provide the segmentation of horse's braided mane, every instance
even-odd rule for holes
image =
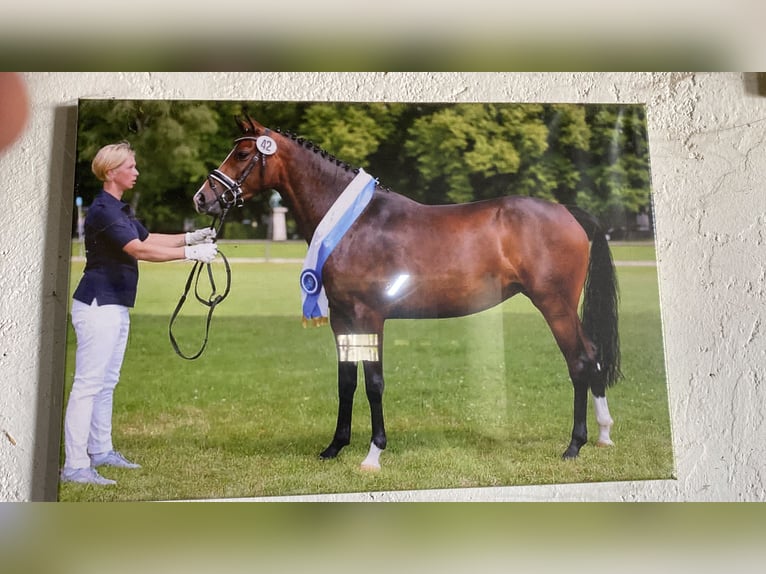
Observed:
[[[339,159],[325,150],[305,138],[297,136],[297,135],[288,131],[283,132],[278,127],[275,131],[291,139],[301,146],[319,155],[347,171],[351,170],[358,174],[358,168],[355,168],[346,162]]]
[[[304,148],[317,154],[347,171],[351,171],[355,174],[359,172],[359,168],[355,168],[346,162],[339,159],[325,150],[314,144],[313,142],[288,131],[282,132],[280,128],[276,128],[275,131],[291,139]],[[379,185],[380,188],[387,191],[391,191],[389,187]]]

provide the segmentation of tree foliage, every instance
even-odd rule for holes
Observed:
[[[80,101],[76,175],[77,193],[87,206],[101,186],[90,172],[90,160],[102,145],[128,139],[136,151],[140,177],[135,189],[126,199],[132,202],[140,219],[153,231],[180,231],[188,218],[204,224],[194,212],[191,198],[209,172],[226,157],[237,134],[235,117],[248,114],[271,128],[294,132],[348,163],[362,167],[390,188],[426,203],[468,202],[506,195],[528,195],[583,207],[613,226],[629,225],[636,214],[651,210],[649,159],[644,108],[639,105],[511,104],[490,103],[446,104],[186,101],[177,100],[84,100]],[[268,211],[267,195],[237,211],[238,218],[259,221]]]

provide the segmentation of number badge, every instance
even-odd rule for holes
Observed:
[[[262,154],[267,155],[273,155],[277,150],[277,146],[275,141],[271,137],[263,135],[257,138],[256,143],[256,147]]]

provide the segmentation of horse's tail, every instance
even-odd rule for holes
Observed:
[[[620,345],[618,327],[618,310],[619,296],[617,279],[610,249],[606,236],[598,220],[586,211],[575,207],[567,206],[570,212],[585,230],[592,242],[590,254],[590,259],[581,312],[581,318],[585,334],[595,345],[598,364],[596,373],[600,377],[594,382],[599,386],[610,386],[622,377],[620,366]]]

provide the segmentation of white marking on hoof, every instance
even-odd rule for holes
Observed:
[[[366,471],[378,471],[381,469],[379,460],[380,454],[384,451],[371,442],[369,451],[366,457],[361,464],[361,470]]]
[[[604,440],[605,439],[599,439],[596,444],[597,447],[610,447],[614,446],[614,442],[612,440],[608,439]]]

